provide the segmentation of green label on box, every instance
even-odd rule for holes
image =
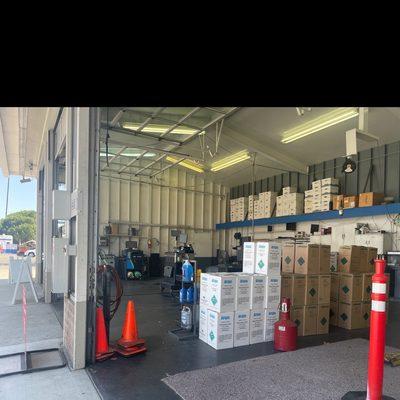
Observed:
[[[301,256],[298,260],[298,262],[301,266],[302,265],[306,262],[305,261]]]
[[[335,272],[335,266],[333,265],[331,265],[330,270],[331,272]]]
[[[347,286],[343,286],[342,289],[345,294],[347,294],[350,290]]]
[[[215,339],[215,335],[214,335],[213,331],[211,331],[209,336],[210,336],[211,341],[213,341]]]
[[[263,261],[261,259],[260,262],[258,264],[259,268],[263,268],[265,265]]]
[[[213,295],[213,297],[211,299],[212,305],[213,303],[214,307],[217,302],[217,299],[215,295]]]
[[[311,288],[309,292],[310,295],[313,296],[316,294],[316,290],[313,288]]]
[[[324,317],[323,317],[320,322],[321,322],[322,325],[325,325],[327,323],[327,319]]]
[[[291,259],[288,255],[285,259],[286,264],[289,264],[291,261]]]
[[[343,321],[346,321],[348,318],[346,314],[344,313],[342,313],[340,317],[341,317]]]
[[[345,265],[348,261],[344,256],[341,260],[342,265]]]

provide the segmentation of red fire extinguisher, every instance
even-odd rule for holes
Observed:
[[[275,350],[282,351],[291,351],[296,350],[297,346],[297,324],[290,320],[290,298],[283,298],[281,303],[280,310],[280,317],[279,321],[274,324],[274,346]]]

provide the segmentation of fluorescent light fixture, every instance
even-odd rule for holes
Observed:
[[[223,169],[243,161],[246,160],[250,158],[250,153],[246,150],[244,150],[224,158],[211,164],[211,171],[216,172]]]
[[[188,160],[184,160],[178,163],[179,160],[179,159],[169,156],[168,157],[167,155],[166,160],[172,163],[177,163],[181,166],[193,170],[197,172],[202,173],[204,172],[203,166],[200,164],[196,164],[195,162]]]
[[[120,154],[120,156],[127,157],[138,157],[143,153],[136,153],[124,152]],[[156,153],[154,153],[148,152],[143,155],[143,157],[148,158],[150,158],[156,156]],[[100,156],[102,157],[106,157],[106,153],[104,150],[100,152]],[[109,153],[109,157],[111,157],[114,155]],[[114,153],[112,150],[111,153]]]
[[[358,114],[358,108],[350,108],[342,107],[320,116],[308,122],[302,124],[294,128],[288,130],[284,132],[284,136],[281,142],[285,144],[289,143],[307,136],[314,133],[318,132],[329,127],[340,123],[352,118],[356,117]]]
[[[163,134],[172,127],[168,125],[153,124],[149,124],[144,127],[141,131],[146,132]],[[178,126],[170,132],[170,134],[187,135],[191,135],[199,131],[197,129],[180,126]],[[136,130],[142,125],[138,123],[124,122],[122,125],[124,129]]]

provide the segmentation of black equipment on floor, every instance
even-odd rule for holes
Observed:
[[[152,277],[160,277],[161,275],[161,265],[160,254],[158,253],[152,253],[150,254],[149,263],[149,276]]]
[[[148,257],[144,254],[142,250],[130,248],[122,250],[122,254],[125,259],[125,264],[124,279],[140,279],[149,277],[149,264]]]
[[[396,251],[388,251],[386,255],[387,264],[386,267],[386,272],[390,274],[389,291],[389,297],[394,298],[400,300],[400,252]]]
[[[232,247],[233,250],[236,250],[236,256],[230,257],[230,263],[232,263],[237,264],[241,269],[243,265],[243,244],[244,242],[248,242],[252,241],[250,236],[244,237],[243,238],[240,232],[235,232],[234,237],[237,241],[237,242],[236,246]]]

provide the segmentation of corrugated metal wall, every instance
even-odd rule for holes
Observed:
[[[106,171],[102,173],[100,180],[100,196],[99,200],[100,216],[100,235],[103,235],[104,226],[110,222],[119,222],[119,236],[110,238],[110,246],[104,250],[113,254],[119,254],[128,239],[126,235],[129,226],[140,227],[139,248],[148,253],[147,240],[152,239],[153,246],[151,252],[159,253],[162,257],[166,251],[171,251],[176,242],[170,233],[171,229],[178,228],[188,234],[189,241],[193,244],[198,257],[215,257],[217,248],[225,249],[225,231],[215,231],[215,223],[226,221],[227,207],[229,191],[226,187],[205,180],[199,175],[192,174],[180,169],[172,168],[164,172],[162,184],[141,182],[138,178],[114,178]]]
[[[358,153],[354,159],[357,163],[357,168],[355,172],[351,174],[343,174],[341,171],[344,160],[342,157],[310,166],[308,175],[295,172],[285,173],[266,178],[255,182],[255,194],[265,191],[274,191],[279,192],[283,187],[291,185],[298,187],[298,191],[303,192],[311,187],[311,182],[322,178],[333,177],[339,178],[341,186],[341,192],[350,195],[354,195],[366,191],[383,192],[387,196],[393,196],[396,202],[400,202],[400,142],[393,143],[372,148]],[[230,197],[234,198],[251,195],[251,183],[247,183],[230,189]],[[373,168],[371,178],[366,181],[372,164]]]

